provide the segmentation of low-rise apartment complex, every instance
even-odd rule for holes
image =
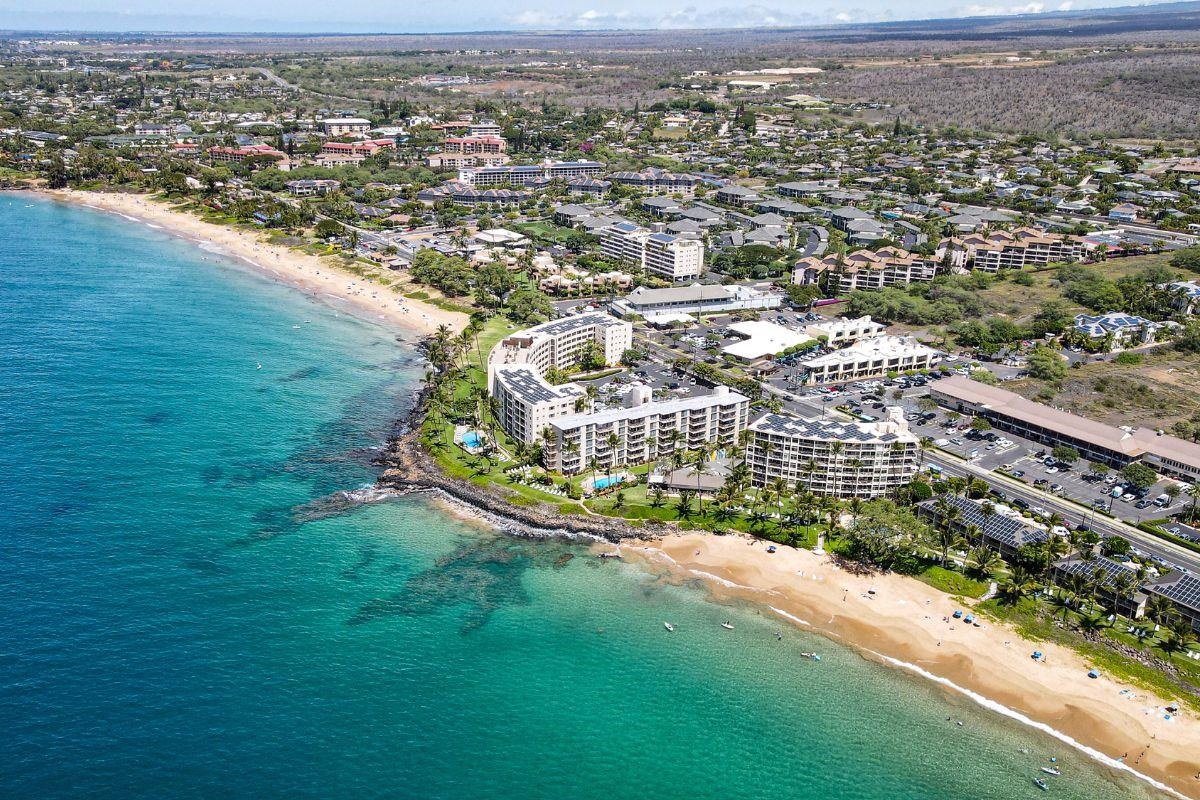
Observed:
[[[831,291],[841,294],[860,289],[878,289],[891,286],[905,286],[911,283],[932,281],[939,271],[938,261],[932,258],[916,255],[894,247],[887,247],[876,251],[860,250],[845,255],[831,254],[822,257],[812,256],[799,260],[794,267],[793,282],[799,284],[817,284],[824,277]]]
[[[938,352],[920,343],[911,337],[891,336],[878,336],[873,338],[859,340],[847,347],[802,361],[801,365],[806,369],[805,382],[811,384],[838,383],[931,369],[938,358]]]

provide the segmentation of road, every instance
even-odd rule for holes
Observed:
[[[254,66],[251,71],[257,72],[272,83],[280,87],[327,99],[344,101],[359,104],[367,103],[364,99],[321,93],[289,82],[268,69]]]
[[[940,450],[929,450],[926,455],[926,461],[939,467],[949,476],[973,478],[977,477],[1003,492],[1010,498],[1020,498],[1031,504],[1059,514],[1073,526],[1083,522],[1104,537],[1121,535],[1142,552],[1195,572],[1200,571],[1200,555],[1187,549],[1143,531],[1133,526],[1032,487],[1022,482],[977,466]]]

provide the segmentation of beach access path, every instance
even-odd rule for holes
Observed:
[[[257,231],[243,230],[212,223],[144,194],[66,190],[54,190],[45,193],[59,200],[121,215],[128,219],[154,225],[168,232],[212,248],[217,253],[238,259],[270,279],[289,285],[326,304],[370,321],[422,334],[431,334],[444,324],[455,332],[461,331],[469,321],[467,315],[404,296],[392,286],[384,286],[341,269],[330,259],[308,254],[287,246],[269,243]]]
[[[1061,645],[1025,640],[1010,626],[981,616],[979,628],[952,617],[955,610],[970,612],[970,606],[914,579],[895,574],[853,573],[842,568],[827,554],[777,545],[774,554],[767,551],[769,544],[747,536],[684,533],[619,546],[626,558],[640,559],[683,579],[702,579],[717,601],[747,601],[769,609],[785,621],[844,642],[868,657],[937,681],[949,691],[972,694],[1020,715],[1032,723],[1073,740],[1114,769],[1129,769],[1186,797],[1200,797],[1200,717],[1187,708],[1169,716],[1163,709],[1175,698],[1162,698],[1103,674],[1097,679],[1088,678],[1089,665],[1083,656]],[[1042,661],[1030,658],[1035,649],[1046,655]]]

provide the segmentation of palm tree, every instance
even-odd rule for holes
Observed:
[[[954,527],[947,526],[936,528],[933,535],[933,543],[940,551],[940,562],[942,567],[945,568],[947,563],[949,550],[960,548],[964,542],[963,538]]]
[[[985,546],[977,546],[970,551],[969,557],[973,564],[971,571],[982,579],[989,579],[995,571],[1003,562],[1000,556],[993,550]]]
[[[699,504],[699,512],[702,517],[704,513],[703,506],[703,494],[701,484],[702,477],[710,472],[710,465],[708,460],[710,453],[708,446],[701,446],[693,455],[693,463],[692,465],[696,480],[696,492]]]
[[[980,511],[983,516],[984,524],[981,533],[983,539],[986,540],[990,520],[996,513],[996,506],[991,502],[986,500],[980,504]]]
[[[651,508],[658,508],[662,506],[664,502],[665,494],[664,490],[660,487],[656,486],[650,491]]]
[[[1031,577],[1023,566],[1018,565],[1013,568],[1009,576],[1000,587],[1000,594],[1011,604],[1016,604],[1034,591],[1035,586]]]

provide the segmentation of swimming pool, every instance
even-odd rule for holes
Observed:
[[[593,488],[596,490],[602,490],[614,485],[621,483],[623,479],[621,476],[607,477],[608,476],[595,479],[593,483]]]
[[[479,434],[475,431],[466,431],[461,438],[461,442],[465,447],[472,448],[480,447],[482,443]]]

